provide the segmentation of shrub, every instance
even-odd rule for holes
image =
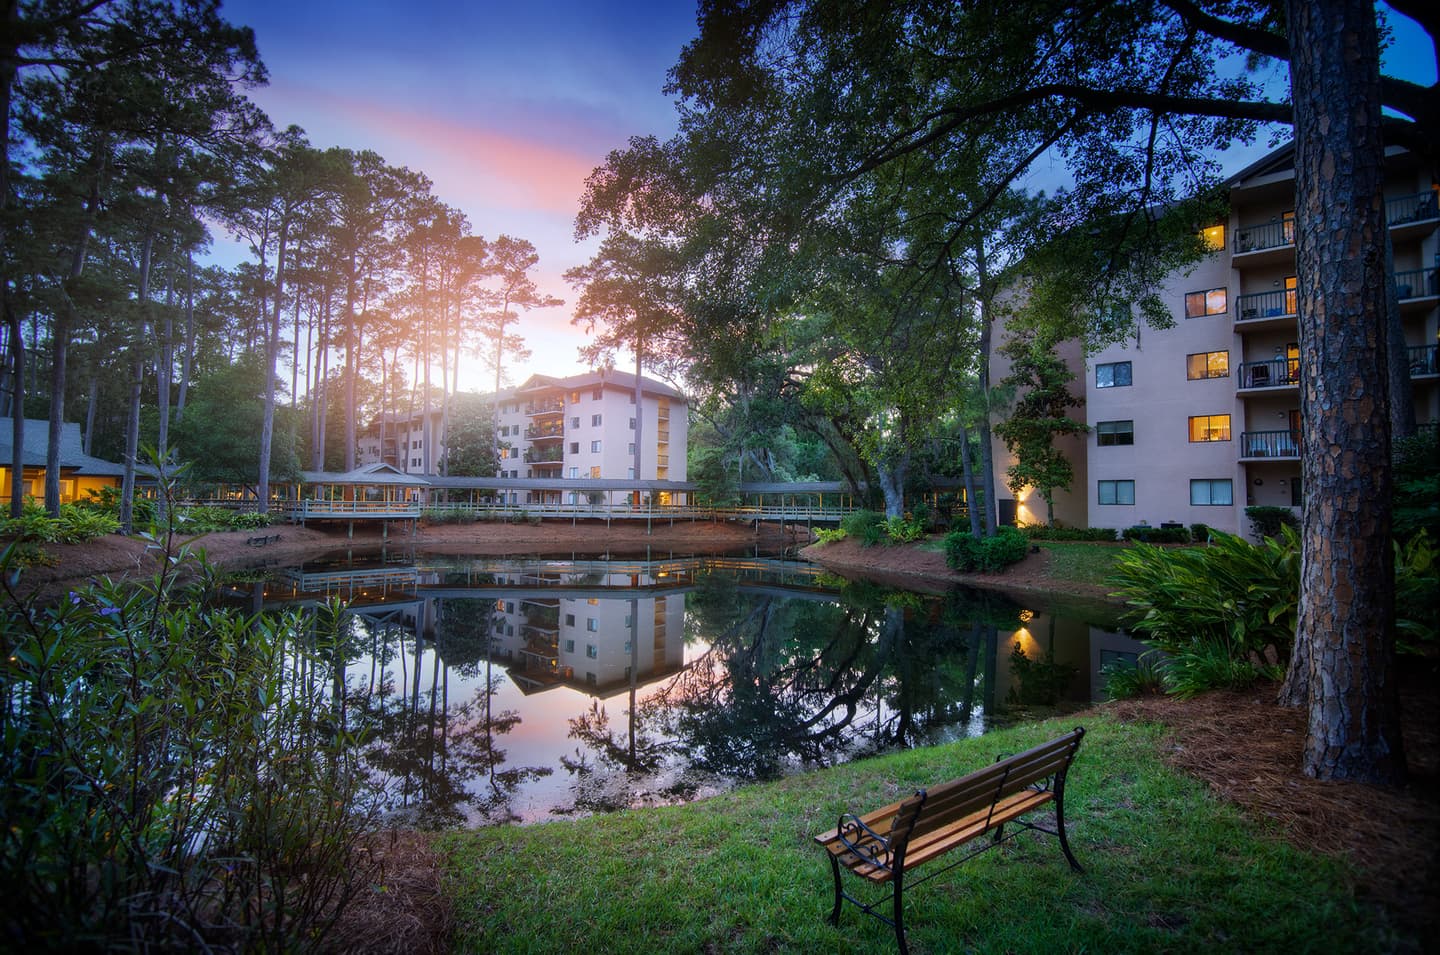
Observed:
[[[1019,528],[1030,540],[1053,541],[1111,542],[1116,541],[1116,531],[1111,528],[1075,528],[1039,525],[1027,525]]]
[[[59,537],[61,542],[69,544],[83,543],[118,531],[119,525],[115,517],[107,513],[66,504],[61,506]]]
[[[925,535],[925,524],[917,518],[892,517],[887,518],[884,525],[888,543],[893,544],[909,543],[923,539]]]
[[[981,540],[975,537],[967,530],[954,530],[945,536],[943,543],[947,567],[962,572],[970,572],[979,565],[982,546]]]
[[[1211,532],[1209,526],[1203,523],[1195,523],[1190,525],[1191,542],[1199,544],[1203,544],[1209,541]]]
[[[830,528],[815,528],[814,533],[817,543],[822,544],[829,544],[843,539],[847,536],[846,531],[842,528],[828,529]]]
[[[1009,566],[1023,559],[1029,547],[1029,542],[1025,535],[1015,528],[1003,527],[992,538],[976,539],[966,531],[953,531],[945,536],[944,543],[947,566],[962,572],[999,573]]]
[[[424,510],[422,516],[424,521],[431,524],[465,524],[477,522],[480,518],[478,512],[468,509],[452,507],[450,508],[428,508]]]
[[[1170,543],[1191,543],[1191,530],[1184,528],[1162,528],[1145,525],[1140,525],[1124,529],[1121,536],[1125,541],[1137,541],[1155,544]]]
[[[1201,549],[1167,550],[1142,542],[1119,556],[1112,580],[1130,608],[1127,616],[1132,628],[1144,634],[1146,644],[1165,653],[1166,686],[1173,692],[1187,695],[1211,687],[1231,687],[1282,674],[1290,653],[1298,616],[1299,550],[1297,533],[1286,527],[1280,539],[1267,539],[1257,546],[1235,536],[1212,531],[1211,546]]]
[[[216,605],[212,577],[202,563],[196,584],[177,585],[178,556],[160,575],[142,584],[104,582],[72,593],[52,608],[16,604],[1,611],[8,656],[0,686],[7,746],[0,758],[0,809],[8,834],[0,845],[0,883],[8,887],[6,941],[20,949],[233,950],[298,950],[314,946],[373,873],[357,845],[373,825],[376,804],[358,759],[359,742],[340,721],[319,675],[344,656],[349,631],[338,603],[303,612],[252,615]]]
[[[841,522],[841,527],[849,537],[858,540],[862,547],[874,546],[887,540],[886,519],[883,514],[867,510],[859,510],[846,515]]]
[[[1250,506],[1245,509],[1246,516],[1250,519],[1253,534],[1258,538],[1276,538],[1280,536],[1283,528],[1287,527],[1299,531],[1299,521],[1294,511],[1287,507],[1265,505],[1267,506]]]
[[[1105,664],[1101,671],[1106,696],[1110,699],[1131,699],[1148,695],[1159,695],[1165,691],[1164,669],[1156,651],[1147,651],[1139,656],[1135,661],[1119,660]]]

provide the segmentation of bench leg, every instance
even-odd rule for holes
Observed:
[[[1056,824],[1056,830],[1062,850],[1073,871],[1083,873],[1084,869],[1075,858],[1068,843],[1065,827],[1063,807],[1063,781],[1057,789],[1057,794],[1055,802]]]
[[[893,883],[893,922],[899,951],[899,955],[908,955],[908,947],[905,936],[903,924],[903,871],[897,873]]]
[[[843,899],[840,868],[837,859],[834,855],[829,855],[834,882],[834,902],[830,919],[831,923],[838,926]]]

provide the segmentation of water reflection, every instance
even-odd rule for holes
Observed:
[[[758,557],[477,558],[376,554],[306,564],[235,588],[234,597],[260,609],[315,604],[340,596],[351,606],[349,638],[332,663],[332,721],[355,735],[368,767],[385,783],[392,811],[428,826],[525,820],[687,800],[747,781],[980,732],[999,723],[1083,705],[1098,695],[1101,665],[1141,649],[1135,641],[1078,617],[1026,609],[999,595],[959,589],[939,599],[832,578],[810,565]]]

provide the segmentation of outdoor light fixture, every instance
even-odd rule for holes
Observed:
[[[1254,485],[1258,486],[1262,486],[1264,482],[1262,478],[1254,478]]]

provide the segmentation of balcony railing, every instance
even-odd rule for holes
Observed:
[[[1409,346],[1407,350],[1407,354],[1409,373],[1411,377],[1430,376],[1440,374],[1440,345],[1432,344],[1431,345]]]
[[[1294,220],[1276,220],[1268,223],[1239,227],[1236,231],[1234,239],[1234,251],[1238,254],[1288,246],[1293,244],[1295,227]]]
[[[1402,301],[1436,295],[1440,290],[1440,270],[1431,268],[1395,272],[1397,298]]]
[[[563,447],[557,446],[556,447],[527,449],[524,455],[524,461],[531,464],[542,463],[560,463],[563,459],[564,454]]]
[[[1297,310],[1297,295],[1294,289],[1245,294],[1236,298],[1238,321],[1242,322],[1266,318],[1294,317]]]
[[[1300,437],[1298,432],[1287,430],[1281,431],[1247,431],[1241,433],[1241,456],[1247,458],[1297,458],[1300,454]]]
[[[531,416],[545,414],[559,413],[563,411],[563,401],[560,397],[533,402],[527,405],[525,414]]]
[[[563,439],[564,435],[563,423],[541,425],[532,425],[526,428],[525,437],[530,440],[553,438],[559,438]]]
[[[1280,358],[1263,361],[1242,363],[1239,367],[1239,389],[1259,388],[1269,388],[1299,384],[1299,362],[1295,359]]]
[[[1385,209],[1388,226],[1396,226],[1410,222],[1434,219],[1440,214],[1437,204],[1436,194],[1432,189],[1415,194],[1389,199],[1385,201]]]

